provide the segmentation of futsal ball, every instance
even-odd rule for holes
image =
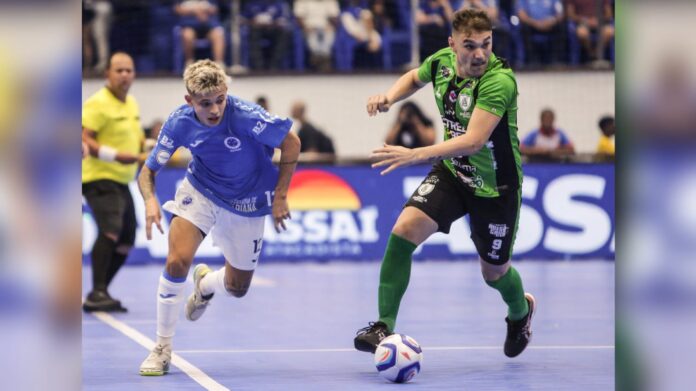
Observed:
[[[400,383],[408,382],[420,372],[423,356],[421,346],[412,338],[402,334],[394,334],[382,340],[375,352],[374,361],[379,374],[383,377],[393,382]]]

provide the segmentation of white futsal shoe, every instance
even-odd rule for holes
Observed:
[[[203,314],[214,294],[207,295],[205,298],[200,291],[200,280],[212,270],[205,264],[202,263],[195,266],[193,273],[194,291],[188,298],[185,309],[186,317],[188,320],[193,321],[198,320]]]
[[[161,376],[169,372],[171,357],[171,345],[165,345],[157,344],[143,362],[140,367],[139,371],[141,376]]]

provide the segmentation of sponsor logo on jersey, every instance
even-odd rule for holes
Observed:
[[[235,100],[234,103],[235,107],[236,107],[243,111],[250,112],[253,110],[253,107],[249,106],[250,105],[245,104],[240,101]]]
[[[256,200],[257,202],[257,197],[249,197],[243,199],[231,200],[229,203],[236,211],[248,213],[251,212],[255,212],[257,209]]]
[[[255,126],[252,131],[257,135],[261,134],[265,129],[267,127],[267,123],[261,121],[257,121],[256,125]]]
[[[163,150],[162,150],[157,153],[156,158],[157,162],[161,165],[163,165],[167,163],[171,156],[171,153],[167,151]]]
[[[455,102],[457,98],[457,92],[455,91],[450,91],[449,96],[450,103],[451,102]]]
[[[191,147],[195,148],[196,147],[204,141],[205,140],[200,139],[199,140],[195,140],[194,142],[190,144],[190,148]]]
[[[494,224],[490,223],[488,227],[491,235],[496,237],[499,238],[504,238],[507,234],[509,227],[505,224]]]
[[[458,171],[456,171],[456,173],[459,179],[465,184],[475,189],[484,187],[483,186],[483,178],[479,175],[472,177],[465,176],[462,172]]]
[[[224,144],[230,151],[231,152],[235,152],[240,150],[241,148],[241,142],[238,138],[230,136],[224,139]]]
[[[476,167],[472,165],[464,164],[461,160],[454,158],[456,159],[451,159],[453,165],[462,171],[469,173],[472,173],[476,171]]]
[[[413,196],[412,199],[417,202],[423,203],[427,203],[427,199],[421,196]]]
[[[174,141],[170,138],[167,136],[163,134],[160,134],[160,136],[159,143],[164,147],[171,149],[174,147]]]
[[[442,120],[446,130],[450,132],[450,137],[455,137],[466,133],[466,129],[460,122],[452,120],[442,116]]]
[[[190,196],[186,196],[181,202],[183,206],[187,206],[191,204],[193,201],[192,197]]]

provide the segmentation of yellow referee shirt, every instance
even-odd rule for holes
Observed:
[[[119,100],[104,86],[84,103],[82,111],[82,127],[96,132],[96,140],[102,145],[109,146],[123,152],[137,154],[141,151],[144,134],[140,121],[138,104],[132,95],[128,95],[125,103]],[[123,184],[127,184],[134,179],[138,167],[137,163],[127,164],[103,161],[95,157],[89,156],[82,162],[82,183],[105,179],[112,180]]]

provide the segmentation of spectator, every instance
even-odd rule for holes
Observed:
[[[521,31],[524,41],[525,49],[529,64],[537,64],[541,62],[541,56],[535,43],[533,37],[542,35],[549,44],[550,61],[553,63],[558,63],[562,62],[564,30],[562,27],[563,15],[563,6],[561,0],[518,0],[518,8],[517,12],[521,23]]]
[[[510,57],[510,24],[506,17],[500,12],[498,0],[462,0],[460,8],[474,8],[484,10],[492,21],[494,22],[493,41],[493,50],[498,57],[509,59]]]
[[[453,11],[449,0],[420,0],[418,9],[416,11],[416,23],[418,27],[420,46],[419,50],[420,54],[420,60],[423,61],[430,55],[441,49],[447,45],[453,15]]]
[[[291,117],[294,121],[294,125],[301,142],[301,154],[302,160],[321,161],[335,161],[335,151],[332,140],[322,131],[309,122],[306,117],[306,104],[302,101],[296,101],[292,104],[291,111]]]
[[[597,149],[597,153],[601,155],[610,156],[615,156],[615,121],[613,116],[604,116],[599,120],[598,125],[600,129],[602,134],[598,143]]]
[[[363,1],[359,0],[349,0],[348,4],[340,14],[340,22],[346,31],[358,44],[355,51],[359,52],[355,57],[359,66],[368,67],[375,67],[379,65],[378,54],[382,47],[382,37],[375,25],[374,15],[365,5]]]
[[[135,176],[145,135],[139,121],[139,110],[137,102],[128,92],[135,78],[133,59],[125,53],[117,52],[112,55],[106,70],[107,84],[84,102],[82,113],[82,140],[89,148],[89,156],[82,163],[82,193],[92,211],[98,227],[98,235],[91,252],[93,289],[87,296],[82,308],[86,311],[125,311],[120,302],[109,295],[108,287],[127,257],[135,241],[136,223],[134,204],[128,186]]]
[[[292,28],[290,7],[286,1],[276,0],[260,0],[246,2],[243,13],[249,26],[249,50],[251,68],[257,70],[280,70],[283,66],[283,62],[286,58],[287,50],[291,44]],[[269,41],[268,52],[264,52],[264,41]]]
[[[385,139],[385,143],[391,145],[396,145],[411,148],[415,148],[433,145],[435,141],[435,131],[432,121],[424,115],[420,108],[413,101],[408,101],[403,103],[399,111],[397,119]]]
[[[256,105],[257,104],[267,111],[270,111],[269,105],[267,97],[263,95],[258,95],[255,101]]]
[[[327,71],[331,69],[331,53],[334,43],[336,26],[338,22],[338,16],[340,13],[339,5],[337,0],[296,0],[294,6],[294,13],[297,20],[303,31],[306,42],[309,49],[310,57],[309,61],[311,66],[315,69],[323,71]]]
[[[541,123],[539,128],[535,129],[526,136],[520,146],[521,153],[526,155],[542,157],[553,157],[567,155],[571,155],[575,153],[573,144],[562,130],[554,126],[555,114],[551,109],[547,108],[541,111],[540,117]]]
[[[210,41],[213,60],[224,67],[225,45],[224,30],[220,22],[218,15],[219,10],[217,5],[211,0],[179,0],[174,8],[175,12],[179,17],[179,24],[182,28],[181,35],[185,61],[185,66],[191,65],[195,58],[195,40],[205,38]]]
[[[84,67],[88,68],[93,66],[93,71],[100,74],[105,70],[110,53],[109,36],[113,13],[113,8],[111,2],[107,0],[82,0],[83,24],[82,23]],[[96,49],[97,57],[97,61],[94,65],[94,49]]]
[[[598,56],[598,48],[606,48],[614,36],[613,15],[613,11],[611,2],[607,0],[568,0],[567,5],[567,9],[568,19],[575,24],[575,31],[570,31],[569,34],[576,34],[588,58],[593,61],[600,59]],[[592,35],[599,34],[596,47],[593,43]],[[600,15],[604,18],[604,24],[600,24]],[[599,1],[603,2],[601,6],[601,13]]]

